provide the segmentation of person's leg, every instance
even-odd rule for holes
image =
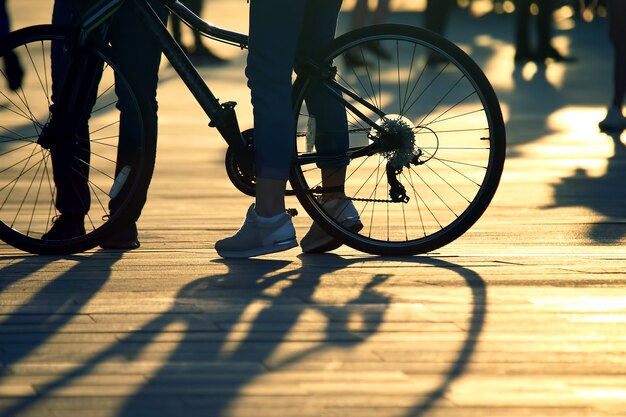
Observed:
[[[621,109],[623,105],[626,92],[626,2],[621,0],[609,0],[609,25],[610,37],[614,50],[614,67],[613,71],[614,87],[614,91],[612,105],[617,108]]]
[[[187,7],[195,14],[199,16],[201,15],[203,6],[203,0],[186,0]],[[204,45],[202,39],[202,37],[199,31],[193,31],[194,45],[194,52],[199,53],[202,51],[208,51]]]
[[[309,88],[305,97],[307,108],[315,124],[315,149],[320,154],[336,155],[343,153],[349,146],[348,122],[346,109],[338,102],[330,97],[323,86],[312,83]],[[341,0],[308,0],[303,33],[300,44],[300,54],[321,58],[321,54],[334,39],[337,19],[341,6]],[[345,227],[355,231],[362,228],[358,213],[351,200],[347,199],[343,189],[346,176],[346,168],[349,162],[347,158],[332,163],[318,164],[321,171],[323,188],[338,190],[332,192],[324,193],[321,203],[330,216]],[[325,252],[338,248],[342,244],[314,223],[301,241],[302,252]]]
[[[316,134],[315,143],[317,152],[323,154],[335,154],[343,152],[348,148],[349,144],[346,109],[337,101],[331,98],[322,85],[316,86],[314,82],[310,87],[305,98],[308,110],[314,121]],[[321,58],[321,54],[330,44],[334,40],[338,15],[341,7],[341,0],[313,0],[308,2],[303,30],[303,35],[300,40],[299,53],[308,56]],[[323,173],[323,186],[328,187],[343,186],[345,179],[345,168],[349,161],[343,160],[332,164],[320,165]]]
[[[449,0],[428,0],[426,8],[424,12],[424,27],[439,34],[444,34],[447,21],[452,8],[453,2]]]
[[[24,74],[19,59],[15,53],[11,52],[7,52],[4,56],[4,76],[10,89],[13,91],[17,90],[21,87]],[[0,0],[0,39],[10,33],[10,20],[6,5],[6,0]]]
[[[81,139],[67,144],[61,148],[55,146],[51,151],[51,156],[54,181],[57,189],[55,205],[62,218],[50,231],[43,236],[44,239],[62,239],[84,233],[83,220],[90,207],[90,194],[87,181],[89,172],[84,169],[86,165],[77,163],[81,160],[89,161],[90,152],[88,127],[89,109],[85,109],[84,113],[75,116],[80,117],[77,128],[76,139]],[[52,102],[51,111],[54,113],[69,66],[69,56],[59,43],[53,41],[51,53],[52,91]],[[61,25],[73,23],[77,17],[77,12],[71,0],[56,0],[53,8],[52,23]],[[90,103],[95,101],[95,94],[88,98]]]
[[[226,60],[216,54],[204,44],[202,36],[199,31],[193,31],[194,47],[191,51],[192,55],[197,56],[203,60],[198,63],[218,64],[226,62]],[[199,16],[201,15],[204,4],[204,0],[186,0],[185,3],[190,10],[195,14]]]
[[[372,23],[377,24],[383,23],[386,19],[390,9],[390,0],[379,0],[377,7],[374,13]]]
[[[253,105],[255,158],[257,183],[255,204],[248,209],[244,224],[234,236],[216,242],[215,249],[221,257],[250,257],[289,249],[297,245],[294,227],[290,217],[285,213],[284,194],[295,150],[294,145],[295,129],[293,119],[291,97],[293,68],[305,10],[305,0],[251,0],[249,26],[249,49],[246,71]]]
[[[181,20],[176,16],[172,16],[170,20],[170,24],[173,38],[174,38],[176,42],[180,45],[182,49],[186,51],[187,49],[185,46],[182,41],[182,29],[181,31],[182,24]]]
[[[368,0],[357,0],[350,14],[350,29],[353,30],[361,28],[366,25],[370,12]],[[370,64],[363,56],[362,53],[350,50],[344,54],[343,58],[348,66],[355,67],[359,67],[366,66]]]
[[[291,105],[292,75],[295,57],[304,14],[304,0],[252,0],[250,6],[249,51],[246,72],[251,93],[254,116],[254,136],[257,183],[266,193],[257,193],[256,202],[256,210],[262,216],[270,217],[284,211],[284,189],[288,178],[294,152],[294,139],[295,130]]]
[[[143,109],[144,124],[137,120],[132,99],[123,84],[117,80],[115,89],[118,96],[118,106],[120,113],[119,143],[116,167],[116,174],[125,166],[134,153],[140,151],[136,140],[145,126],[145,150],[146,159],[144,167],[151,179],[155,163],[158,131],[157,104],[156,96],[158,81],[158,73],[161,57],[160,46],[151,34],[137,22],[138,17],[133,13],[131,4],[125,4],[112,19],[109,35],[110,41],[121,70],[138,95],[146,99],[149,107]],[[124,225],[101,246],[113,248],[130,248],[139,247],[135,222],[139,219],[142,209],[147,199],[148,186],[142,192],[133,196],[136,209],[129,224]],[[109,206],[113,213],[125,196],[122,194],[111,200]],[[167,18],[167,12],[164,8],[153,5],[164,22]]]
[[[537,18],[538,49],[540,51],[547,51],[552,47],[551,43],[552,35],[552,23],[554,7],[552,0],[538,0],[539,12]]]
[[[515,37],[515,46],[516,50],[515,57],[515,61],[526,61],[530,59],[532,54],[530,44],[529,34],[530,12],[530,8],[531,0],[516,0]]]
[[[6,0],[0,0],[0,38],[8,34],[9,32],[9,21],[8,14],[6,6]]]
[[[604,119],[598,123],[601,131],[621,131],[626,129],[626,119],[623,115],[622,109],[626,92],[626,28],[624,25],[624,16],[626,16],[626,2],[619,0],[608,0],[609,35],[611,43],[613,47],[614,58],[613,63],[613,93],[610,107]]]
[[[552,37],[553,15],[555,7],[553,0],[538,0],[539,9],[539,13],[537,17],[538,47],[536,59],[541,61],[549,58],[559,62],[572,62],[576,61],[576,57],[566,56],[560,53],[552,44]]]
[[[366,22],[367,15],[369,14],[368,0],[357,0],[351,13],[351,29],[356,29],[364,26]]]

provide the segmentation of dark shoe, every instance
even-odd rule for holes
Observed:
[[[515,55],[514,59],[516,63],[524,63],[528,62],[536,60],[535,59],[535,54],[534,54],[528,49],[522,48],[518,48],[515,53]]]
[[[606,133],[609,132],[621,132],[626,129],[626,117],[624,117],[621,111],[621,108],[615,107],[610,107],[605,118],[598,124],[601,131]]]
[[[105,239],[98,245],[103,249],[126,250],[132,250],[140,247],[140,243],[138,239],[138,233],[136,223],[132,222],[131,224],[125,225],[123,227],[119,227],[114,231]]]
[[[74,214],[62,214],[52,220],[53,224],[49,231],[42,235],[42,240],[64,240],[74,238],[85,234],[84,221],[84,215]]]
[[[559,51],[552,47],[540,50],[536,53],[536,61],[544,61],[548,59],[552,59],[556,62],[563,62],[567,63],[576,62],[577,58],[575,57],[562,55]]]

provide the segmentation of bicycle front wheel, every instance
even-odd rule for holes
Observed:
[[[113,52],[106,46],[81,51],[82,57],[96,63],[93,90],[88,92],[84,108],[77,109],[74,116],[80,118],[76,129],[64,138],[55,137],[44,144],[41,138],[55,109],[57,99],[80,80],[67,78],[67,70],[79,46],[69,28],[44,25],[22,29],[11,34],[0,42],[0,99],[0,239],[22,250],[39,254],[66,254],[84,251],[97,245],[113,227],[132,211],[132,195],[147,184],[143,171],[146,149],[145,128],[141,102],[117,65]],[[84,231],[71,235],[46,235],[54,221],[67,211],[75,211],[84,216]],[[135,133],[129,142],[122,144],[119,125],[123,123]],[[121,122],[119,93],[125,91],[126,100],[124,104],[125,120]],[[111,213],[111,200],[118,198],[115,213]]]
[[[304,208],[317,223],[338,240],[358,250],[379,255],[408,255],[430,252],[451,242],[468,230],[485,211],[495,193],[502,173],[505,155],[505,129],[498,100],[489,82],[474,61],[457,46],[434,33],[415,27],[400,25],[380,25],[360,29],[338,37],[324,58],[319,73],[312,77],[308,71],[299,76],[295,83],[294,104],[297,129],[296,140],[297,156],[291,179],[292,186]],[[346,165],[345,198],[351,200],[359,214],[363,228],[345,227],[325,210],[324,201],[335,191],[325,183],[342,164]],[[326,91],[326,99],[335,106],[338,100],[347,119],[347,132],[331,131],[324,119],[324,106],[319,105],[320,88]],[[329,146],[325,141],[344,141],[343,145]]]

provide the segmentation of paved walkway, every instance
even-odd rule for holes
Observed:
[[[464,237],[433,254],[398,259],[371,257],[345,247],[329,255],[305,256],[295,250],[254,260],[224,261],[215,256],[214,241],[235,231],[250,201],[230,186],[223,168],[224,146],[167,64],[163,68],[159,93],[161,130],[159,156],[149,202],[140,223],[142,248],[128,253],[97,251],[66,257],[30,256],[0,243],[0,414],[4,417],[263,416],[362,417],[464,416],[515,417],[624,416],[626,407],[626,295],[626,196],[623,183],[626,173],[624,142],[596,130],[610,96],[611,57],[602,20],[587,25],[562,19],[556,42],[582,60],[576,64],[513,68],[512,17],[491,15],[470,19],[466,13],[456,13],[450,23],[449,37],[471,52],[496,87],[506,116],[510,148],[502,184],[488,212]],[[242,127],[251,125],[248,93],[241,77],[245,56],[238,50],[219,49],[232,63],[220,68],[201,69],[222,100],[236,100]],[[245,31],[245,1],[211,0],[207,11],[219,10],[218,24]],[[45,21],[50,8],[40,0],[11,1],[16,26]],[[393,20],[420,23],[419,14],[395,13]],[[310,221],[302,214],[295,224],[301,237]]]

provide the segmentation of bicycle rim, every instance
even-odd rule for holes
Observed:
[[[140,104],[132,89],[111,58],[109,49],[91,50],[102,62],[102,76],[93,97],[93,106],[87,112],[88,124],[73,135],[70,142],[75,149],[62,159],[71,173],[79,178],[71,187],[64,187],[65,199],[62,204],[53,168],[51,151],[38,143],[42,131],[50,119],[53,103],[53,89],[51,52],[53,47],[62,56],[56,64],[67,58],[74,46],[68,29],[47,25],[43,25],[15,31],[0,44],[0,52],[5,64],[0,71],[0,238],[11,245],[29,252],[43,254],[63,254],[79,252],[94,247],[128,212],[129,202],[121,203],[114,216],[110,213],[109,203],[112,198],[123,193],[130,195],[139,188],[144,156],[145,140],[143,119]],[[86,233],[77,237],[54,240],[41,239],[61,213],[60,205],[78,200],[75,207],[86,212],[85,225]],[[136,134],[123,162],[118,164],[120,138],[120,115],[117,92],[123,89],[129,92],[129,116],[125,123],[131,123]],[[16,57],[23,74],[19,82],[7,64],[7,57]],[[57,84],[72,82],[57,76]],[[55,95],[61,90],[54,85]]]
[[[377,144],[376,152],[349,158],[344,191],[358,211],[364,227],[358,233],[348,230],[326,213],[321,203],[325,199],[320,164],[311,161],[328,160],[328,153],[321,154],[318,143],[326,137],[337,138],[337,132],[320,130],[318,118],[308,101],[313,89],[320,89],[320,84],[303,75],[295,83],[294,104],[297,129],[296,146],[298,154],[291,181],[303,207],[326,231],[342,242],[359,250],[380,255],[407,255],[432,251],[453,241],[470,228],[484,212],[496,191],[503,167],[505,148],[505,129],[496,95],[479,67],[454,44],[428,31],[401,25],[380,25],[351,32],[337,39],[324,60],[335,69],[334,80],[343,90],[342,96],[352,105],[344,108],[348,122],[349,154],[358,155],[358,150]],[[338,152],[337,157],[346,156],[346,152]],[[322,192],[315,192],[316,187],[322,187]]]

